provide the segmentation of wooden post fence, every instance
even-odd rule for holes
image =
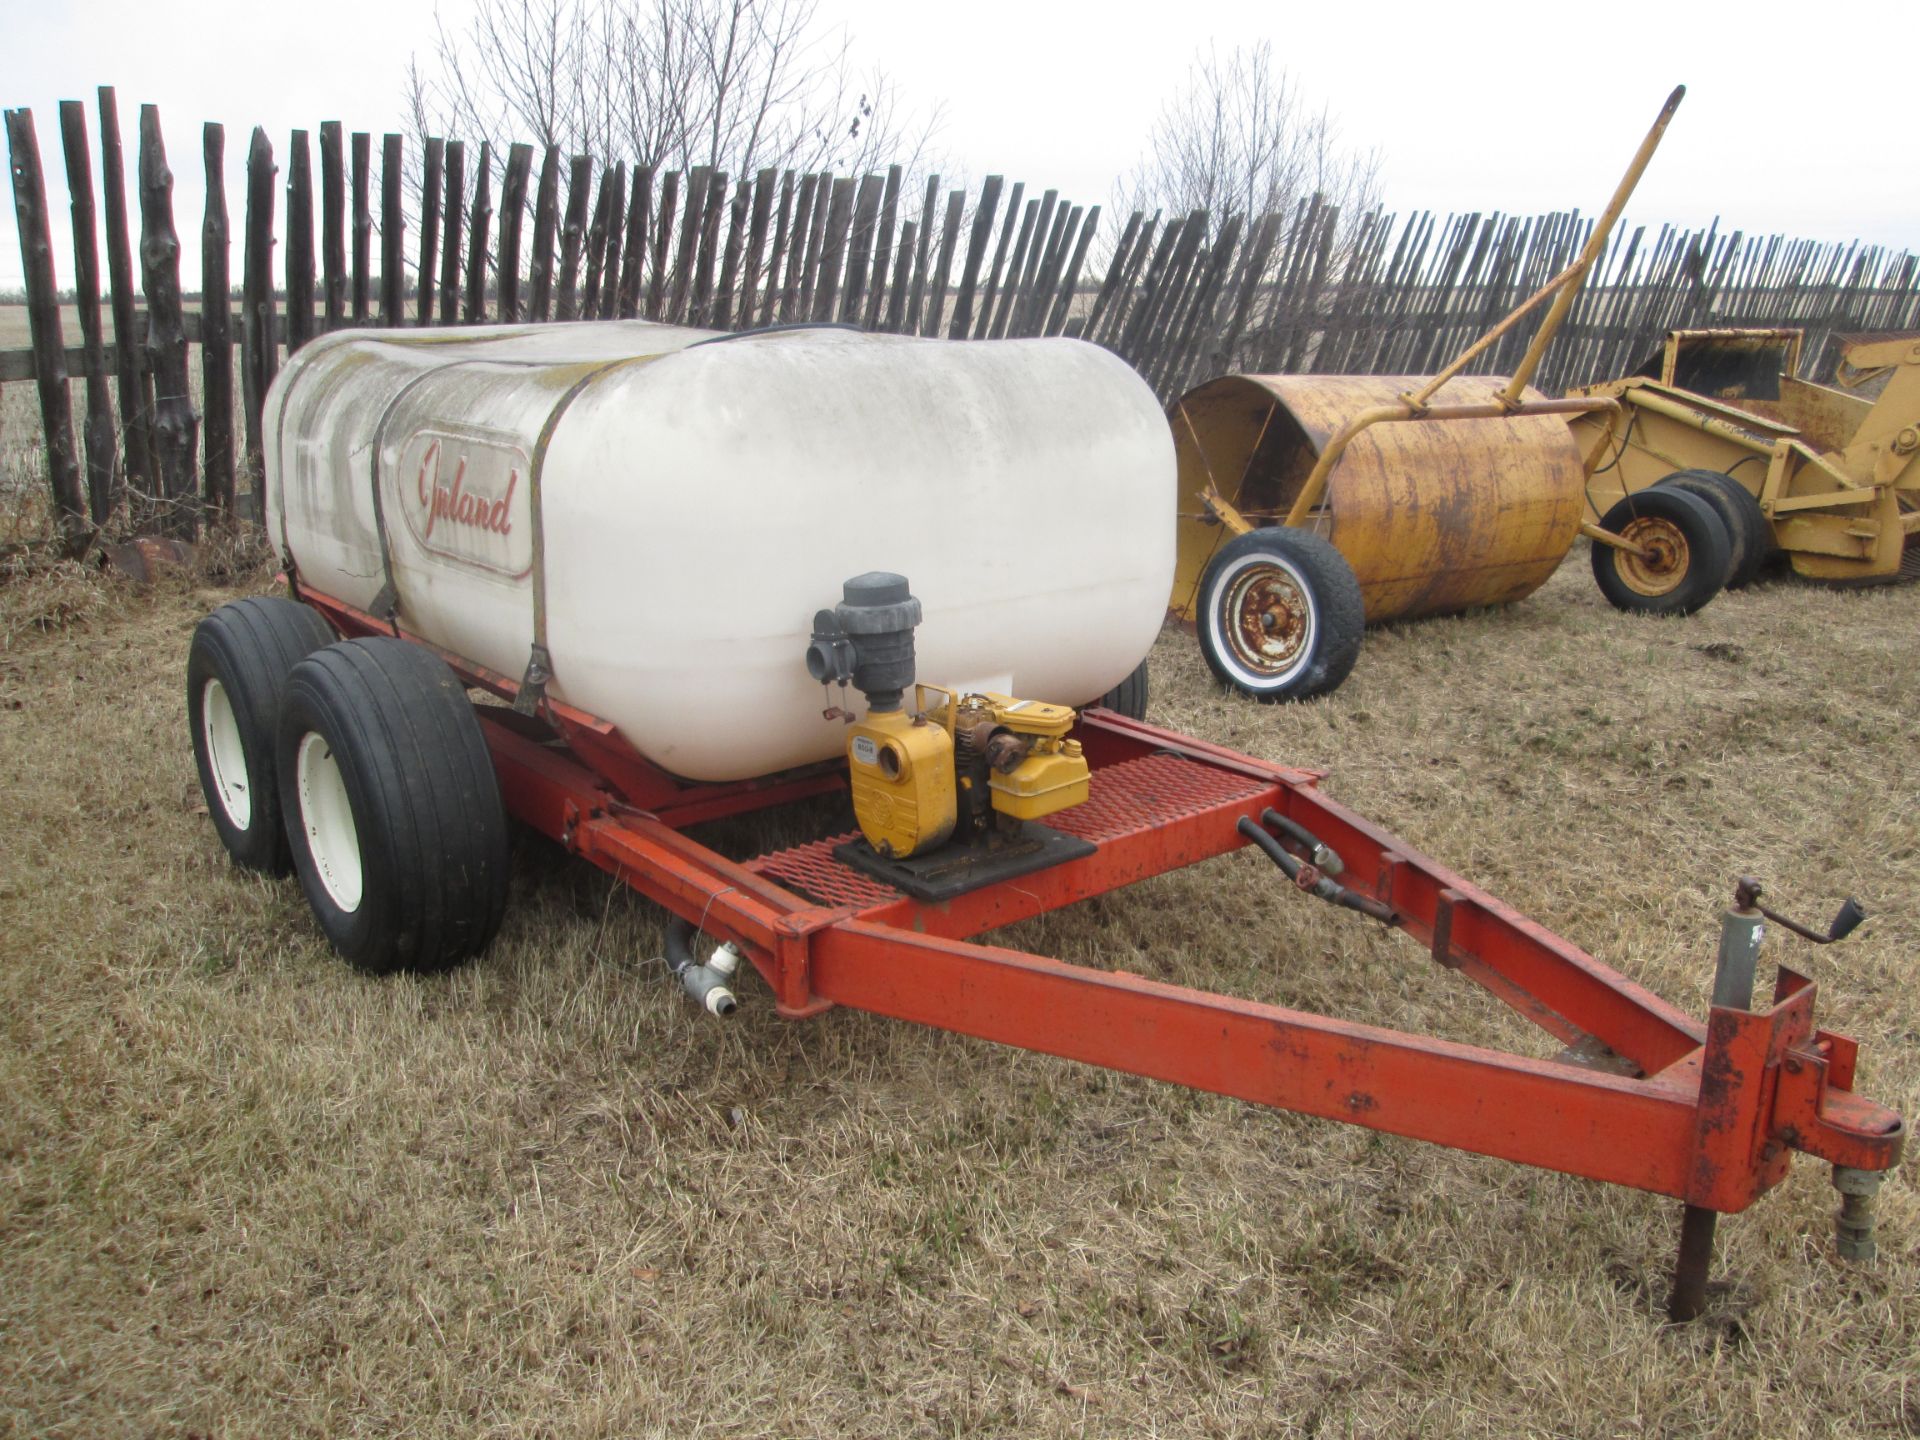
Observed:
[[[864,174],[669,167],[511,144],[497,178],[492,144],[424,136],[420,175],[408,180],[403,136],[383,137],[376,225],[371,134],[320,123],[318,217],[307,129],[288,136],[285,220],[278,219],[274,143],[256,128],[248,147],[238,327],[227,296],[233,266],[220,125],[202,131],[207,190],[197,314],[184,306],[169,171],[157,111],[141,107],[138,175],[144,312],[135,297],[126,183],[113,90],[99,90],[100,234],[83,108],[63,101],[59,120],[70,189],[78,347],[63,336],[44,181],[30,112],[6,114],[32,347],[0,354],[0,381],[37,381],[56,529],[70,547],[119,522],[188,531],[198,517],[241,513],[263,465],[262,407],[282,354],[338,327],[644,319],[730,330],[798,321],[953,339],[1077,336],[1117,352],[1167,401],[1214,374],[1238,370],[1419,374],[1441,364],[1576,254],[1593,222],[1579,214],[1348,215],[1314,194],[1259,215],[1132,212],[1112,236],[1098,206],[990,173],[972,195],[894,166]],[[1857,243],[1825,244],[1722,230],[1717,220],[1703,231],[1626,225],[1612,238],[1535,380],[1547,392],[1626,371],[1672,326],[1798,326],[1807,332],[1802,372],[1816,379],[1833,373],[1837,335],[1920,328],[1920,256]],[[1508,373],[1532,336],[1522,324],[1475,361],[1473,373]],[[75,446],[70,378],[84,381],[83,466]],[[187,386],[189,344],[201,344],[199,416]],[[112,343],[102,327],[101,245]],[[233,414],[235,343],[242,415]],[[409,186],[418,228],[408,245]]]

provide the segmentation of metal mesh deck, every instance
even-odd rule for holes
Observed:
[[[1146,831],[1180,818],[1239,803],[1269,787],[1259,779],[1174,755],[1154,755],[1093,771],[1088,801],[1047,818],[1047,825],[1099,845]],[[899,900],[902,893],[838,862],[831,852],[858,832],[849,832],[754,858],[746,867],[825,906],[851,905],[863,910]]]

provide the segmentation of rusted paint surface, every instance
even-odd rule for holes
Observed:
[[[1326,504],[1316,523],[1350,562],[1359,580],[1368,623],[1445,613],[1520,599],[1545,582],[1573,544],[1583,512],[1584,464],[1563,417],[1516,416],[1495,419],[1415,421],[1369,427],[1351,441],[1329,480]],[[1210,486],[1255,524],[1271,524],[1284,514],[1334,433],[1362,410],[1393,403],[1422,382],[1417,376],[1229,376],[1206,383],[1175,403],[1172,416],[1180,474],[1179,555],[1171,607],[1179,619],[1190,620],[1205,566],[1230,533],[1209,518],[1203,498]],[[1506,382],[1500,377],[1464,376],[1451,380],[1435,400],[1463,404],[1491,402]]]

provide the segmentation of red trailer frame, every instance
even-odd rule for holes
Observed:
[[[598,719],[542,696],[531,719],[506,706],[477,706],[508,812],[714,937],[736,943],[770,986],[780,1015],[801,1019],[841,1005],[1272,1106],[1675,1197],[1687,1203],[1672,1311],[1682,1318],[1699,1312],[1716,1213],[1738,1212],[1785,1177],[1794,1149],[1875,1178],[1898,1162],[1906,1130],[1899,1114],[1852,1094],[1858,1048],[1851,1038],[1814,1027],[1815,984],[1783,966],[1770,1003],[1755,1009],[1714,1006],[1704,1025],[1319,792],[1320,773],[1273,764],[1097,709],[1083,713],[1076,731],[1092,770],[1091,797],[1048,823],[1095,846],[1094,854],[937,903],[917,901],[835,860],[842,834],[736,863],[682,833],[685,826],[844,787],[842,763],[752,783],[689,786],[657,770]],[[1543,1060],[1332,1018],[977,943],[968,937],[1238,849],[1268,809],[1308,830],[1344,858],[1342,884],[1391,908],[1396,923],[1434,956],[1597,1064]],[[301,595],[347,636],[404,633],[355,608],[303,588]],[[517,682],[436,650],[468,685],[512,701]]]

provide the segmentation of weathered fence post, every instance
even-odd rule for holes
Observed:
[[[503,182],[499,258],[498,265],[499,319],[505,322],[518,322],[522,317],[519,294],[521,238],[532,155],[531,146],[515,143],[510,148]]]
[[[714,170],[710,176],[699,231],[699,242],[692,294],[689,324],[707,325],[711,322],[710,309],[713,286],[713,271],[719,243],[719,218],[727,192],[728,177],[725,171]]]
[[[434,317],[440,222],[441,190],[444,166],[445,141],[439,137],[428,137],[425,143],[425,167],[422,186],[417,281],[416,323],[423,326],[432,324]]]
[[[491,220],[491,153],[489,143],[483,141],[478,155],[473,204],[470,213],[470,230],[466,268],[466,288],[462,311],[462,320],[470,325],[485,319],[485,283],[489,228]]]
[[[774,247],[766,256],[766,285],[760,301],[760,324],[774,324],[774,303],[780,294],[780,257],[787,247],[787,227],[793,218],[793,171],[782,171],[780,179],[780,209],[774,218]]]
[[[322,300],[327,330],[339,328],[346,317],[348,276],[346,263],[345,228],[346,179],[342,148],[343,136],[340,121],[325,121],[320,127],[322,218]]]
[[[439,292],[439,323],[451,326],[457,320],[460,300],[460,281],[461,235],[465,189],[464,143],[455,139],[447,144],[445,154],[445,194],[442,219],[443,253]]]
[[[989,330],[1005,262],[1024,196],[1024,182],[1016,182],[1009,195],[1005,222],[1002,226],[999,240],[988,270],[986,285],[982,294],[979,323],[974,330],[974,338],[981,338]]]
[[[600,277],[600,288],[597,318],[612,319],[616,317],[618,281],[620,277],[625,230],[627,183],[625,161],[619,161],[603,184],[603,188],[608,187],[603,228],[604,236],[604,254]]]
[[[307,343],[314,335],[314,272],[311,156],[308,131],[295,128],[290,139],[285,268],[287,348],[290,355]]]
[[[779,321],[788,322],[805,313],[801,297],[805,271],[805,261],[818,187],[818,177],[807,173],[800,180],[792,230],[788,243],[785,282],[781,288]]]
[[[982,328],[974,338],[995,338],[1003,334],[1015,299],[1020,290],[1020,274],[1024,268],[1027,252],[1032,243],[1040,204],[1038,200],[1029,199],[1025,207],[1014,249],[1009,263],[1005,286],[1000,292],[993,312],[982,316]],[[976,224],[973,248],[978,246],[979,230]],[[1013,218],[1010,207],[1009,222]],[[959,339],[965,337],[956,332]]]
[[[975,214],[950,333],[952,338],[966,338],[972,314],[973,297],[987,242],[991,234],[994,215],[1003,181],[1001,176],[989,175],[984,184],[981,199]]]
[[[656,320],[663,318],[663,308],[667,278],[666,259],[674,221],[680,178],[680,171],[669,171],[663,179],[659,213],[656,219],[651,244],[651,271],[647,289],[646,318]]]
[[[381,325],[388,327],[398,327],[404,324],[404,267],[403,144],[401,135],[389,133],[383,137],[381,239],[382,247],[381,298]]]
[[[371,178],[371,135],[367,132],[354,132],[351,137],[353,228],[352,316],[355,325],[365,324],[371,313],[371,245],[373,226],[370,200]]]
[[[755,176],[739,316],[742,325],[753,326],[759,307],[759,292],[763,255],[772,208],[772,196],[779,172],[772,168],[764,168]]]
[[[825,212],[825,222],[817,255],[817,267],[811,318],[817,321],[835,320],[843,269],[846,242],[851,226],[858,181],[852,176],[833,179]]]
[[[964,212],[965,190],[956,189],[949,192],[947,209],[942,228],[942,236],[925,320],[921,334],[935,337],[940,334],[953,253]]]
[[[582,319],[598,319],[602,298],[602,278],[606,263],[610,231],[614,225],[612,210],[616,197],[623,194],[625,182],[624,161],[611,168],[603,168],[598,195],[586,240],[586,271],[580,313]],[[616,233],[612,237],[615,249],[613,260],[615,272],[618,267],[618,237]]]
[[[878,328],[883,311],[883,303],[893,257],[893,238],[896,232],[899,194],[903,176],[902,166],[892,164],[887,173],[878,231],[873,244],[873,268],[865,326],[869,330]]]
[[[742,179],[736,184],[718,286],[712,309],[712,325],[718,329],[734,329],[733,303],[738,283],[751,183]]]
[[[845,268],[845,291],[839,316],[829,317],[858,325],[862,323],[866,308],[866,292],[870,277],[871,252],[874,244],[884,182],[879,175],[867,175],[860,179],[854,203],[853,219],[847,246]]]
[[[274,222],[275,169],[270,142],[263,128],[254,128],[249,149],[242,302],[242,385],[245,425],[247,472],[257,487],[263,474],[262,410],[265,396],[277,370],[277,339],[272,277],[272,257]],[[356,269],[356,314],[363,307],[363,269]]]
[[[231,326],[229,256],[229,220],[224,191],[224,129],[219,123],[207,122],[203,128],[203,156],[206,181],[206,197],[202,236],[201,348],[205,453],[203,493],[209,520],[224,521],[233,515],[235,496],[233,361]]]
[[[912,286],[903,326],[906,333],[919,334],[928,274],[928,266],[941,177],[936,174],[928,176],[915,252]]]
[[[84,426],[87,490],[92,522],[97,527],[106,525],[111,512],[115,453],[115,433],[101,325],[98,257],[90,161],[84,108],[79,101],[61,101],[59,107],[70,197],[75,265],[76,308],[82,333],[86,391],[86,417]]]
[[[697,241],[704,216],[707,186],[711,172],[709,167],[699,166],[689,171],[686,204],[681,221],[679,242],[671,278],[671,292],[668,309],[662,317],[675,324],[685,323],[687,316],[687,301],[693,268],[697,257]]]
[[[558,145],[548,145],[539,180],[535,206],[535,222],[529,302],[529,318],[537,322],[549,320],[551,312],[555,233],[557,226],[557,217],[560,153]]]
[[[1102,207],[1096,204],[1086,212],[1059,295],[1042,333],[1057,336],[1065,331],[1072,318],[1072,308],[1084,262],[1099,221]]]
[[[113,505],[120,503],[119,488],[133,482],[151,489],[156,485],[147,400],[150,389],[145,373],[144,336],[138,333],[125,181],[114,88],[103,85],[97,92],[101,126],[102,174],[109,279],[114,330],[123,463]]]
[[[894,264],[893,285],[884,319],[884,328],[891,333],[899,333],[902,327],[913,261],[917,222],[909,218],[901,223],[898,252]]]
[[[640,164],[635,170],[626,218],[626,232],[615,314],[619,318],[634,318],[638,312],[643,267],[647,256],[651,218],[653,167]]]
[[[70,394],[40,159],[30,109],[6,111],[12,181],[28,298],[29,322],[53,503],[60,531],[70,551],[84,550],[91,534],[73,437]]]
[[[567,203],[561,240],[561,255],[556,318],[565,321],[575,319],[578,275],[592,189],[592,159],[584,154],[572,157]]]
[[[143,104],[140,115],[139,185],[142,216],[140,249],[148,311],[148,348],[157,386],[153,432],[161,476],[160,501],[168,507],[160,519],[164,530],[188,538],[197,528],[196,457],[199,425],[190,398],[186,341],[178,263],[180,248],[171,206],[173,175],[168,165],[156,106]]]

